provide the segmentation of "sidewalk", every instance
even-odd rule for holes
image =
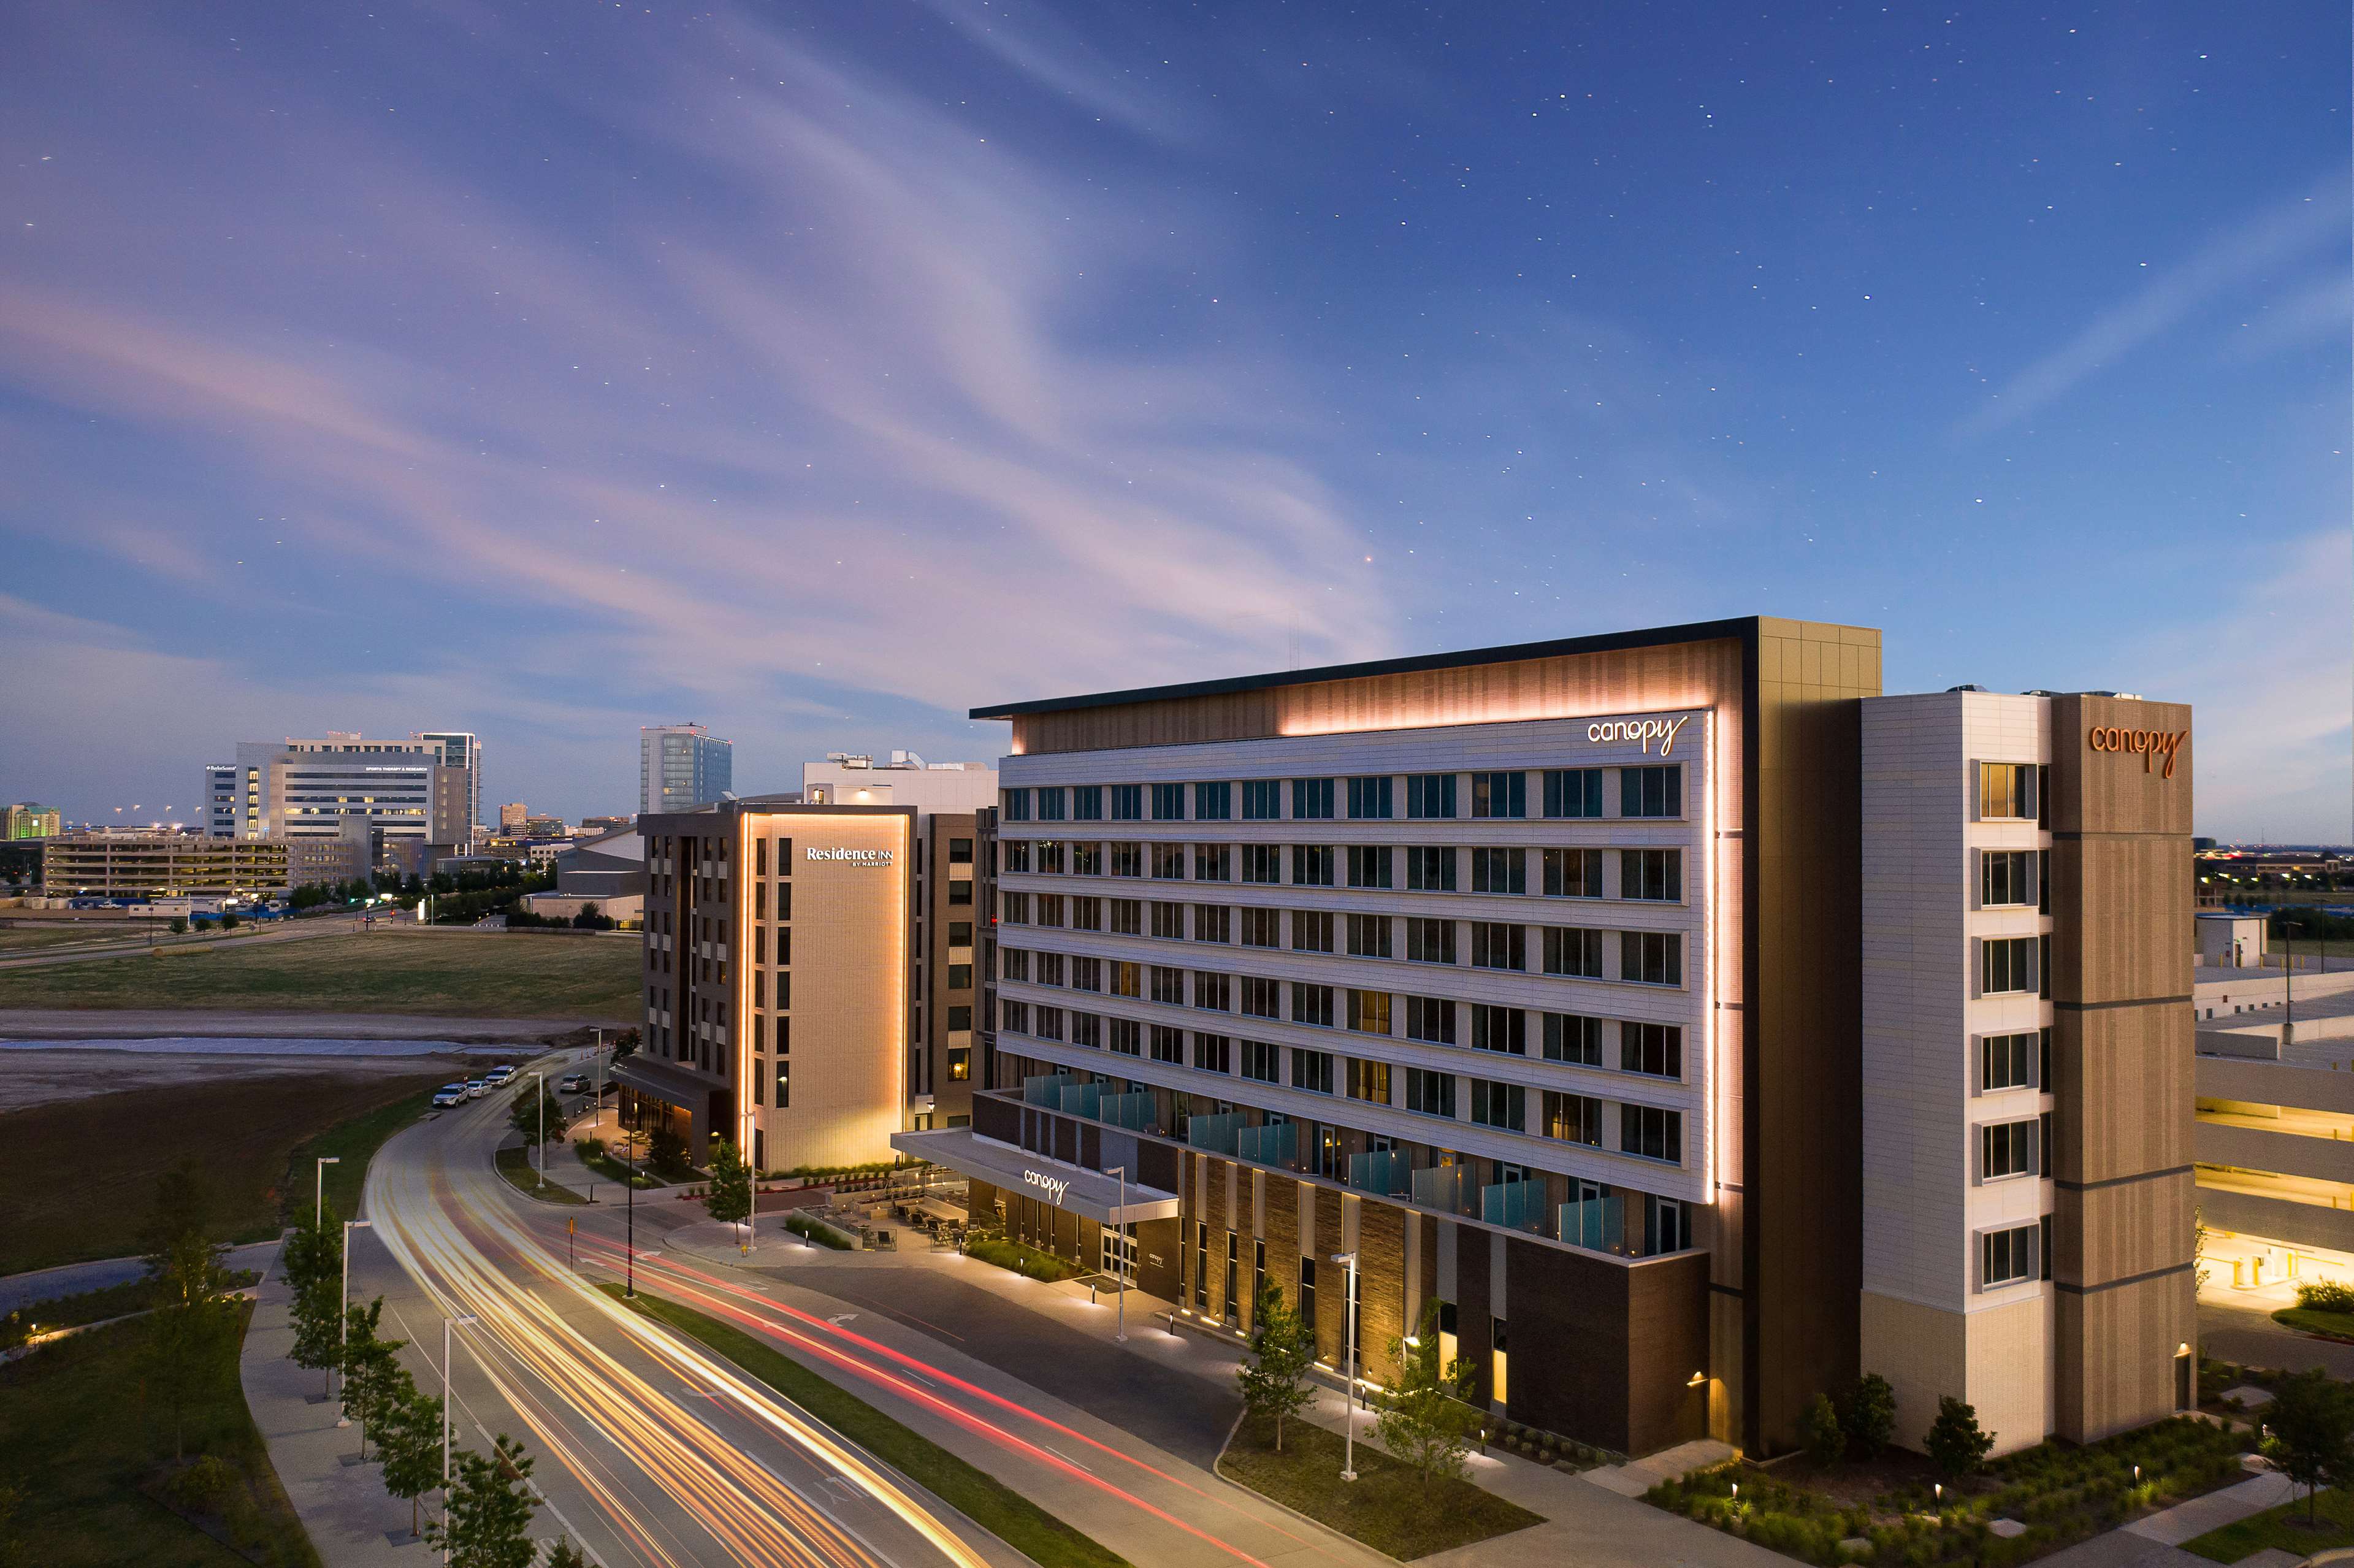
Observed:
[[[137,1256],[73,1264],[0,1277],[0,1316],[24,1306],[138,1280],[146,1273],[145,1258]],[[232,1270],[261,1269],[277,1255],[277,1240],[228,1248],[225,1255],[226,1266]]]

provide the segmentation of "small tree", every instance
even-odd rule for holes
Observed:
[[[620,1032],[613,1041],[611,1060],[616,1064],[637,1053],[642,1042],[642,1031],[637,1028],[628,1028]]]
[[[579,1550],[570,1542],[567,1535],[560,1535],[549,1550],[545,1568],[588,1568],[588,1560]]]
[[[688,1170],[685,1139],[671,1127],[663,1125],[653,1128],[647,1139],[648,1162],[654,1170],[666,1175],[678,1175]]]
[[[185,935],[188,929],[188,922],[185,916],[174,916],[169,921],[168,927],[172,935]]]
[[[1995,1435],[1981,1431],[1973,1405],[1949,1395],[1940,1396],[1937,1414],[1927,1434],[1925,1445],[1927,1455],[1948,1478],[1957,1478],[1976,1472],[1995,1443]]]
[[[281,1251],[281,1270],[289,1286],[298,1295],[320,1278],[339,1277],[342,1262],[341,1252],[343,1234],[340,1219],[335,1211],[321,1202],[316,1209],[313,1219],[298,1224],[289,1234]]]
[[[541,1141],[543,1128],[547,1141],[560,1141],[564,1137],[567,1119],[561,1103],[555,1095],[543,1089],[538,1093],[518,1092],[514,1097],[510,1115],[511,1125],[529,1147]]]
[[[1893,1386],[1878,1373],[1866,1372],[1848,1389],[1840,1404],[1840,1414],[1850,1451],[1867,1460],[1876,1457],[1893,1438],[1895,1406]]]
[[[1287,1302],[1280,1288],[1270,1283],[1263,1286],[1255,1305],[1249,1349],[1250,1359],[1236,1368],[1240,1393],[1250,1418],[1274,1422],[1276,1452],[1282,1452],[1285,1421],[1308,1407],[1316,1396],[1308,1377],[1317,1354],[1312,1326]]]
[[[1376,1428],[1383,1447],[1419,1474],[1426,1494],[1435,1479],[1461,1478],[1466,1456],[1479,1415],[1458,1397],[1466,1372],[1460,1361],[1440,1364],[1438,1303],[1435,1298],[1427,1303],[1413,1342],[1392,1339],[1388,1351],[1402,1370],[1396,1389],[1383,1398]]]
[[[212,1214],[211,1192],[202,1170],[192,1156],[178,1161],[158,1176],[147,1221],[141,1233],[143,1250],[148,1259],[151,1277],[158,1271],[158,1260],[184,1238],[208,1234]]]
[[[714,1143],[710,1159],[711,1184],[704,1201],[708,1213],[716,1220],[740,1225],[753,1213],[753,1188],[751,1175],[738,1150],[732,1142],[723,1139]]]
[[[523,1456],[522,1445],[501,1434],[489,1457],[469,1451],[453,1455],[451,1485],[443,1520],[428,1526],[425,1539],[447,1552],[451,1568],[530,1568],[537,1550],[528,1532],[536,1505],[526,1484],[534,1461]]]
[[[443,1403],[440,1397],[419,1394],[411,1383],[378,1421],[377,1436],[385,1486],[388,1494],[412,1502],[412,1537],[419,1535],[419,1499],[440,1484]]]
[[[220,918],[223,931],[237,929],[241,917],[234,911],[225,911]]]
[[[1818,1464],[1826,1467],[1835,1465],[1844,1455],[1847,1446],[1847,1435],[1829,1395],[1818,1393],[1801,1412],[1798,1424],[1800,1443]]]
[[[140,1360],[144,1383],[170,1410],[174,1426],[175,1464],[184,1457],[185,1409],[200,1396],[219,1374],[214,1357],[232,1327],[230,1302],[218,1296],[189,1302],[177,1302],[159,1308],[147,1320],[147,1336]]]
[[[344,1410],[361,1428],[361,1454],[365,1457],[367,1439],[400,1399],[415,1393],[407,1371],[399,1366],[396,1353],[407,1341],[380,1340],[376,1335],[383,1302],[379,1296],[366,1306],[352,1305],[345,1313],[345,1334],[342,1357]]]
[[[2315,1519],[2314,1490],[2322,1484],[2342,1484],[2354,1478],[2354,1408],[2345,1389],[2318,1369],[2284,1378],[2274,1385],[2274,1399],[2264,1415],[2272,1435],[2264,1451],[2281,1471],[2306,1490],[2309,1525]]]

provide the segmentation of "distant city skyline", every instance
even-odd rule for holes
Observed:
[[[634,804],[637,729],[686,713],[735,741],[737,791],[792,788],[801,762],[845,747],[993,762],[1004,731],[961,716],[974,704],[1764,612],[1882,628],[1887,690],[2124,688],[2195,706],[2200,833],[2334,842],[2354,836],[2349,690],[2349,17],[2313,6],[2215,13],[2182,0],[2106,13],[1620,13],[1513,5],[1458,17],[1033,5],[606,11],[293,7],[19,8],[0,24],[0,50],[37,61],[0,106],[12,158],[0,170],[1,722],[41,743],[0,747],[0,793],[90,817],[190,798],[224,737],[451,724],[482,736],[490,794],[577,817]]]

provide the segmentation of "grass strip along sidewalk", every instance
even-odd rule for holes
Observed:
[[[844,1437],[855,1443],[1044,1568],[1129,1568],[1125,1560],[1076,1531],[1009,1487],[752,1336],[690,1308],[647,1295],[624,1299],[620,1285],[603,1284],[606,1293],[731,1361]]]
[[[1459,1478],[1426,1483],[1415,1470],[1361,1439],[1354,1447],[1355,1482],[1341,1480],[1344,1454],[1344,1436],[1296,1417],[1285,1424],[1282,1453],[1275,1452],[1272,1422],[1245,1420],[1216,1464],[1220,1475],[1399,1561],[1410,1561],[1543,1523],[1543,1517]]]
[[[2215,1562],[2232,1564],[2267,1548],[2278,1548],[2300,1559],[2329,1548],[2354,1545],[2354,1494],[2324,1489],[2314,1500],[2317,1527],[2309,1529],[2306,1523],[2307,1502],[2301,1495],[2282,1505],[2218,1529],[2183,1543],[2181,1550]]]

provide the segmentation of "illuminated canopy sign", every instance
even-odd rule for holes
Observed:
[[[2141,755],[2145,772],[2149,772],[2153,757],[2163,758],[2162,778],[2172,778],[2179,750],[2190,732],[2165,732],[2109,726],[2094,726],[2088,730],[2088,747],[2094,752],[2119,752]]]
[[[1619,741],[1638,741],[1647,755],[1652,739],[1659,740],[1659,756],[1669,756],[1680,729],[1689,722],[1689,715],[1668,719],[1655,718],[1606,721],[1589,724],[1586,733],[1589,742]]]
[[[1069,1185],[1068,1180],[1053,1178],[1034,1170],[1025,1168],[1023,1172],[1024,1183],[1043,1191],[1050,1203],[1059,1206]]]
[[[811,862],[840,862],[866,866],[885,867],[893,864],[895,852],[888,849],[860,849],[809,846],[805,850],[805,860]]]

